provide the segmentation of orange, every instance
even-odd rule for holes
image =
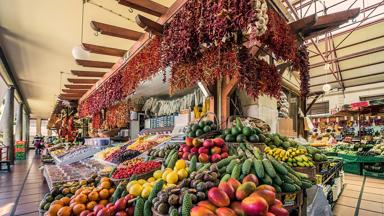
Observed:
[[[83,189],[84,188],[80,188],[76,190],[75,195],[77,195],[81,193]]]
[[[74,202],[69,205],[69,207],[72,209],[75,205],[79,204],[76,202]]]
[[[87,195],[91,192],[91,190],[87,188],[87,189],[82,190],[82,192],[80,193]]]
[[[64,207],[63,207],[58,211],[57,216],[71,216],[72,212],[72,209],[70,207],[66,206]]]
[[[53,215],[57,215],[58,212],[63,206],[59,204],[54,204],[50,206],[49,211],[48,209],[49,214]]]
[[[99,193],[95,191],[92,192],[88,194],[88,199],[91,201],[97,201],[99,198]]]
[[[103,181],[105,182],[101,182],[100,186],[104,189],[110,189],[111,187],[111,183],[108,181]]]
[[[63,205],[68,206],[70,203],[71,199],[68,197],[64,197],[60,199],[63,203]]]
[[[83,194],[80,194],[76,196],[75,201],[75,202],[79,203],[83,203],[83,204],[87,202],[87,195]]]
[[[109,182],[111,180],[107,177],[102,177],[100,181],[101,182],[107,182],[105,181]]]
[[[62,206],[66,205],[65,204],[63,201],[59,200],[56,200],[52,202],[51,205],[58,204]]]
[[[106,189],[102,189],[99,193],[100,200],[101,199],[108,199],[109,195],[109,191]]]
[[[72,211],[73,210],[74,215],[80,215],[81,212],[86,210],[86,206],[83,204],[77,204],[73,207]]]
[[[104,206],[106,206],[108,204],[108,200],[100,200],[99,203],[100,204]]]
[[[98,202],[92,201],[88,203],[86,207],[88,210],[92,211],[93,209],[97,204],[97,203]]]
[[[115,188],[110,188],[109,190],[109,194],[113,194],[115,192]]]

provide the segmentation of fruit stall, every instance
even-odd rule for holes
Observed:
[[[325,150],[297,142],[293,137],[298,133],[304,135],[304,119],[295,113],[296,133],[290,131],[288,137],[277,132],[278,115],[287,117],[286,101],[277,102],[284,86],[303,98],[296,103],[305,110],[305,99],[309,93],[309,56],[301,33],[303,23],[288,24],[276,1],[261,0],[216,2],[187,0],[183,2],[163,27],[154,28],[150,25],[146,29],[152,33],[147,42],[134,53],[130,54],[118,69],[112,71],[79,100],[78,115],[80,119],[90,119],[94,136],[104,137],[103,130],[129,130],[130,140],[116,145],[96,145],[86,140],[84,145],[63,144],[52,147],[49,152],[56,164],[44,166],[44,174],[51,188],[40,203],[39,210],[43,215],[118,216],[164,216],[215,216],[274,216],[307,215],[307,193],[317,187],[322,191],[320,195],[326,198],[330,209],[337,199],[343,186],[343,162],[341,158],[325,156]],[[287,73],[296,75],[296,86],[291,83],[294,78]],[[91,138],[95,140],[109,138]]]

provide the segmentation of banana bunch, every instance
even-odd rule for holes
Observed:
[[[266,147],[264,150],[265,153],[275,158],[276,160],[281,161],[287,162],[290,166],[297,167],[297,166],[302,167],[307,167],[314,166],[313,162],[311,161],[311,157],[306,156],[307,152],[307,150],[303,148],[290,148],[287,150],[285,150],[281,148],[275,148],[271,149],[270,147]]]

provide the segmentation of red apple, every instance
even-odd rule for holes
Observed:
[[[207,154],[208,154],[208,150],[209,152],[208,148],[202,147],[201,146],[198,150],[199,155],[200,154],[204,154],[202,153]]]
[[[131,200],[135,198],[134,195],[130,194],[129,194],[125,196],[124,199],[124,200],[126,203]]]
[[[208,162],[209,160],[209,156],[207,154],[203,153],[201,153],[198,158],[199,160],[199,162],[204,163]]]
[[[187,160],[188,160],[189,152],[184,152],[182,155],[182,159]]]
[[[228,157],[230,155],[226,152],[225,152],[221,154],[221,158],[224,159]]]
[[[104,206],[100,204],[96,205],[93,209],[93,210],[95,213],[96,215],[102,208],[103,210]]]
[[[189,137],[186,137],[185,141],[187,146],[193,146],[193,142],[192,144],[193,141],[193,138]]]
[[[127,216],[127,213],[123,211],[120,211],[116,213],[115,216]]]
[[[225,145],[225,141],[221,138],[217,138],[213,139],[214,144],[219,147],[221,147]]]
[[[122,198],[118,199],[115,203],[115,206],[116,210],[121,211],[125,209],[126,207],[126,201],[124,199],[126,198]]]
[[[229,150],[227,145],[225,145],[221,147],[221,151],[224,152],[228,152],[228,150]]]
[[[127,212],[128,216],[133,216],[134,214],[134,207],[132,206],[126,209],[126,214]]]
[[[203,142],[203,146],[207,148],[212,148],[210,147],[214,146],[214,144],[212,140],[211,139],[207,139]]]
[[[178,152],[178,157],[181,158],[183,154],[183,152],[181,151]]]
[[[218,154],[213,154],[211,157],[211,161],[214,163],[220,161],[221,160],[221,156]]]
[[[220,154],[221,152],[221,148],[217,147],[213,147],[212,149],[211,147],[211,154]]]
[[[182,149],[184,153],[186,152],[190,152],[191,148],[188,146],[184,146],[186,147],[182,147],[184,148]]]
[[[193,153],[197,153],[198,152],[198,148],[194,147],[192,148],[191,148],[190,152]]]
[[[84,210],[86,211],[82,211],[79,216],[86,216],[91,212],[88,210]]]

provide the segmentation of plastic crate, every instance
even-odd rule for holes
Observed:
[[[349,173],[360,175],[362,174],[361,171],[361,163],[345,163],[343,168],[344,172]]]
[[[377,178],[382,179],[384,179],[384,172],[380,173],[376,172],[368,171],[364,169],[363,170],[363,175],[365,176]]]

